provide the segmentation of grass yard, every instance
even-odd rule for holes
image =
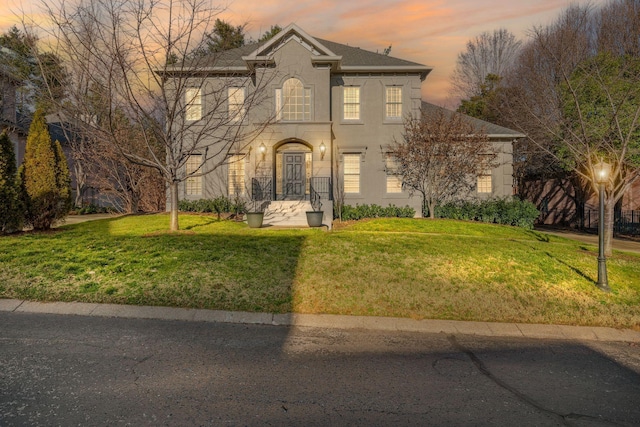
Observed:
[[[218,221],[212,216],[181,215],[181,232],[167,233],[169,219],[166,214],[124,217],[65,226],[52,232],[0,237],[0,297],[48,301],[74,301],[171,306],[248,311],[322,313],[443,319],[616,326],[640,329],[640,255],[617,252],[607,261],[611,293],[605,294],[594,287],[597,276],[597,247],[542,233],[501,226],[445,220],[383,219],[346,224],[329,233],[314,229],[298,230],[250,229],[240,222]]]

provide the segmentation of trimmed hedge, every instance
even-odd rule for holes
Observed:
[[[227,197],[223,196],[219,196],[214,199],[201,199],[192,201],[188,200],[183,200],[179,201],[178,206],[179,211],[185,212],[206,213],[216,213],[219,215],[223,213],[227,213],[244,212],[246,209],[243,203],[235,203]]]
[[[398,207],[391,204],[387,207],[382,207],[375,204],[369,205],[365,204],[361,205],[357,204],[355,207],[348,205],[343,205],[341,217],[343,221],[352,220],[358,220],[366,218],[396,217],[403,218],[413,218],[415,215],[415,209],[408,206],[402,207]],[[334,212],[334,218],[339,218],[338,212]]]
[[[499,198],[480,201],[458,201],[447,203],[441,206],[436,207],[435,212],[436,218],[445,218],[461,220],[467,220],[506,225],[516,226],[532,230],[534,222],[539,216],[539,212],[533,203],[521,200],[517,197],[507,198]]]

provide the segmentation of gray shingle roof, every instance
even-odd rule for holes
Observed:
[[[337,55],[342,56],[342,65],[349,66],[422,66],[424,65],[413,62],[365,50],[360,48],[342,44],[322,39],[316,38],[316,40]]]
[[[422,64],[421,64],[385,55],[369,51],[359,48],[318,38],[313,38],[336,55],[342,56],[341,65],[348,67],[420,67],[430,69]],[[248,56],[261,47],[262,43],[256,42],[237,48],[213,54],[208,58],[207,63],[216,68],[243,67],[247,65],[242,57]]]
[[[500,137],[521,138],[525,137],[525,135],[517,131],[475,118],[467,115],[463,115],[467,121],[471,123],[476,130],[483,129],[489,137]],[[449,116],[455,114],[455,112],[433,104],[423,101],[422,102],[422,110],[427,113],[432,112],[438,112],[442,111]]]

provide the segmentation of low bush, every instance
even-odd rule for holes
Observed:
[[[539,212],[533,203],[521,200],[516,197],[511,198],[500,198],[477,201],[458,201],[450,202],[436,208],[435,215],[438,218],[444,218],[461,220],[465,220],[516,226],[532,230],[534,222],[539,217]]]
[[[91,203],[84,205],[80,207],[75,208],[69,212],[69,215],[81,215],[96,214],[113,213],[118,211],[112,207],[101,206]]]
[[[243,202],[239,201],[235,203],[229,198],[225,196],[219,196],[213,199],[185,200],[179,201],[178,205],[179,211],[185,212],[202,213],[217,213],[219,218],[222,213],[235,213],[244,212],[246,209]]]
[[[365,204],[361,205],[357,204],[355,207],[348,205],[342,205],[342,214],[340,217],[339,212],[334,212],[334,218],[341,218],[345,221],[352,220],[358,220],[366,218],[381,218],[385,217],[412,218],[415,216],[415,210],[409,206],[399,207],[391,204],[387,207],[383,207],[375,204],[369,205]]]

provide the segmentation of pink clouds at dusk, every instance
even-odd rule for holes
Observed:
[[[572,3],[603,5],[607,0],[438,0],[308,0],[297,2],[278,0],[263,0],[257,1],[237,0],[224,7],[224,3],[218,3],[222,9],[219,17],[236,25],[247,24],[246,31],[254,40],[276,23],[283,27],[291,23],[295,23],[313,36],[373,51],[380,51],[392,44],[390,55],[434,67],[423,86],[423,99],[442,105],[452,104],[449,98],[449,78],[455,66],[457,55],[464,50],[467,41],[480,33],[506,27],[519,38],[526,40],[527,30],[534,26],[548,24],[565,8]],[[4,31],[20,21],[12,12],[37,10],[38,0],[8,0],[8,4],[0,10],[0,31]]]

